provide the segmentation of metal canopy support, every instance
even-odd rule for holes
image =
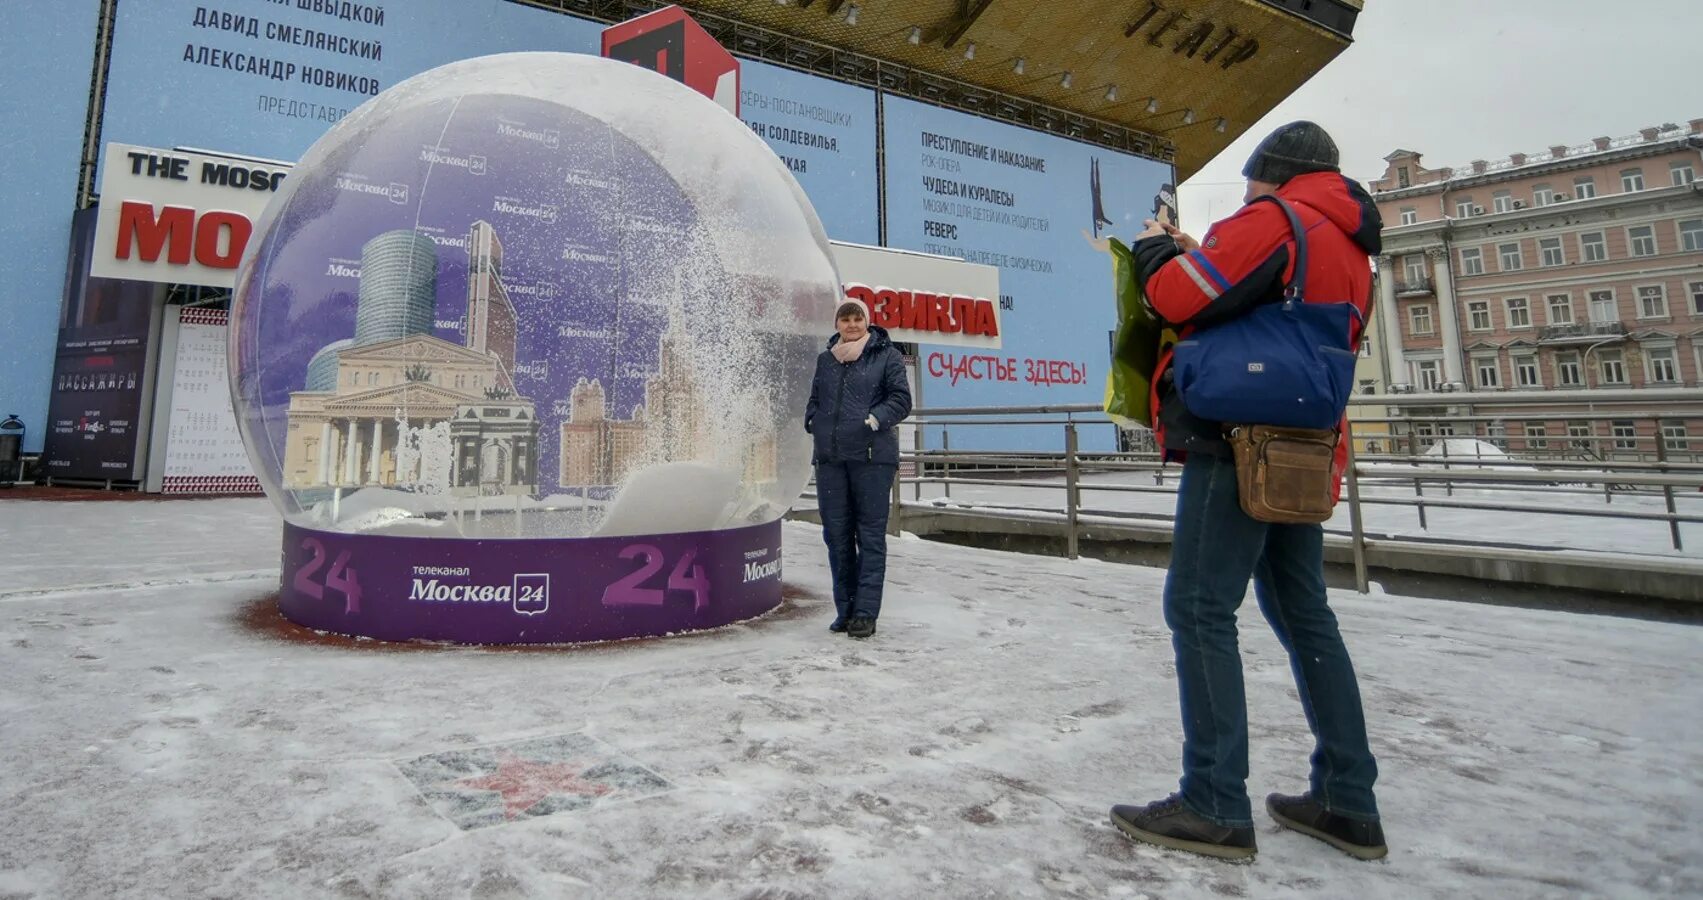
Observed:
[[[972,6],[972,0],[959,0],[959,12],[943,28],[945,36],[942,46],[946,49],[951,49],[956,43],[992,4],[993,0],[976,0]]]

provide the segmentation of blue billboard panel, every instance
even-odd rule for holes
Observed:
[[[1156,197],[1175,177],[1167,164],[912,101],[887,96],[884,103],[888,246],[955,257],[1000,268],[1003,345],[994,366],[956,348],[922,346],[918,362],[925,405],[943,407],[1101,403],[1116,312],[1110,257],[1096,242],[1113,235],[1127,242],[1154,213]],[[1063,446],[1061,433],[1036,429],[954,429],[953,447]],[[1115,438],[1109,427],[1083,433],[1083,449],[1111,449]]]
[[[873,245],[879,241],[876,147],[876,97],[874,91],[751,60],[741,60],[741,118],[780,156],[811,200],[830,239]]]
[[[203,0],[151,0],[119,4],[113,42],[103,134],[105,140],[159,147],[189,147],[293,161],[338,120],[377,93],[423,71],[456,60],[502,52],[538,50],[596,53],[602,25],[505,0],[415,0],[392,4],[322,0],[276,0],[242,3],[208,3]]]
[[[99,0],[11,0],[6,5],[7,27],[0,30],[0,118],[15,129],[6,142],[5,174],[0,181],[0,269],[6,283],[0,301],[0,322],[4,322],[5,345],[0,354],[0,418],[16,413],[26,425],[25,453],[38,453],[42,447],[73,210],[76,205],[79,167],[98,22]]]

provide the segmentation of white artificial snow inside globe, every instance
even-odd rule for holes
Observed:
[[[310,148],[269,207],[245,258],[232,314],[232,376],[236,410],[256,473],[290,523],[323,531],[425,536],[554,538],[717,530],[777,520],[797,497],[808,475],[809,445],[801,421],[813,361],[839,290],[828,242],[811,205],[779,159],[736,117],[682,85],[636,66],[577,54],[521,53],[480,58],[444,66],[394,86],[347,117]]]

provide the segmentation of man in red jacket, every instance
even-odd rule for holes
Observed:
[[[1252,519],[1240,509],[1233,456],[1220,424],[1190,415],[1172,383],[1167,354],[1154,374],[1155,429],[1167,458],[1184,460],[1163,609],[1173,635],[1184,735],[1180,792],[1144,807],[1114,806],[1112,823],[1137,840],[1223,858],[1251,858],[1257,851],[1248,792],[1248,726],[1235,617],[1252,576],[1259,606],[1289,655],[1303,710],[1315,737],[1309,792],[1297,797],[1269,795],[1266,808],[1279,824],[1320,839],[1364,860],[1387,855],[1372,787],[1378,771],[1369,747],[1357,680],[1325,592],[1322,526],[1267,524]],[[1295,237],[1280,207],[1254,199],[1273,194],[1293,207],[1308,235],[1307,300],[1321,302],[1353,301],[1370,317],[1370,256],[1380,250],[1381,221],[1368,193],[1338,170],[1338,150],[1326,131],[1309,121],[1282,126],[1259,145],[1242,172],[1249,182],[1244,207],[1196,241],[1173,227],[1149,220],[1133,249],[1150,306],[1186,340],[1192,331],[1235,319],[1263,303],[1278,301],[1293,269]],[[1339,444],[1339,475],[1347,448]]]

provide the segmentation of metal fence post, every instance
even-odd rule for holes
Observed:
[[[896,466],[891,492],[891,503],[887,533],[892,536],[897,536],[901,533],[902,505],[902,481],[899,468]]]
[[[1416,430],[1409,430],[1409,456],[1416,460],[1410,464],[1418,468],[1420,464],[1417,460],[1419,456],[1418,447],[1418,435]],[[1424,530],[1428,530],[1425,508],[1422,499],[1416,505],[1420,527]],[[1423,498],[1423,487],[1421,479],[1415,477],[1414,486],[1416,497]]]
[[[922,497],[923,481],[927,473],[924,451],[923,426],[913,426],[913,473],[914,499],[920,503]]]
[[[1369,594],[1369,581],[1367,569],[1362,506],[1361,507],[1357,471],[1357,455],[1353,440],[1353,422],[1349,421],[1343,437],[1347,442],[1347,466],[1346,473],[1351,521],[1352,547],[1357,590],[1362,594]]]
[[[1665,437],[1662,433],[1660,419],[1655,421],[1655,436],[1656,458],[1658,462],[1663,464],[1658,470],[1663,474],[1669,474],[1671,470],[1664,464],[1668,461]],[[1672,544],[1676,550],[1683,550],[1680,523],[1671,517],[1668,522]],[[1677,513],[1674,489],[1670,484],[1662,487],[1666,509],[1670,516]]]
[[[1067,509],[1067,557],[1073,560],[1078,558],[1079,463],[1077,458],[1078,442],[1077,428],[1074,422],[1067,422],[1065,426],[1065,434]]]
[[[949,459],[942,463],[941,472],[944,497],[949,500],[951,496],[951,481],[953,465]],[[950,456],[950,448],[949,431],[943,427],[941,437],[943,456]]]

